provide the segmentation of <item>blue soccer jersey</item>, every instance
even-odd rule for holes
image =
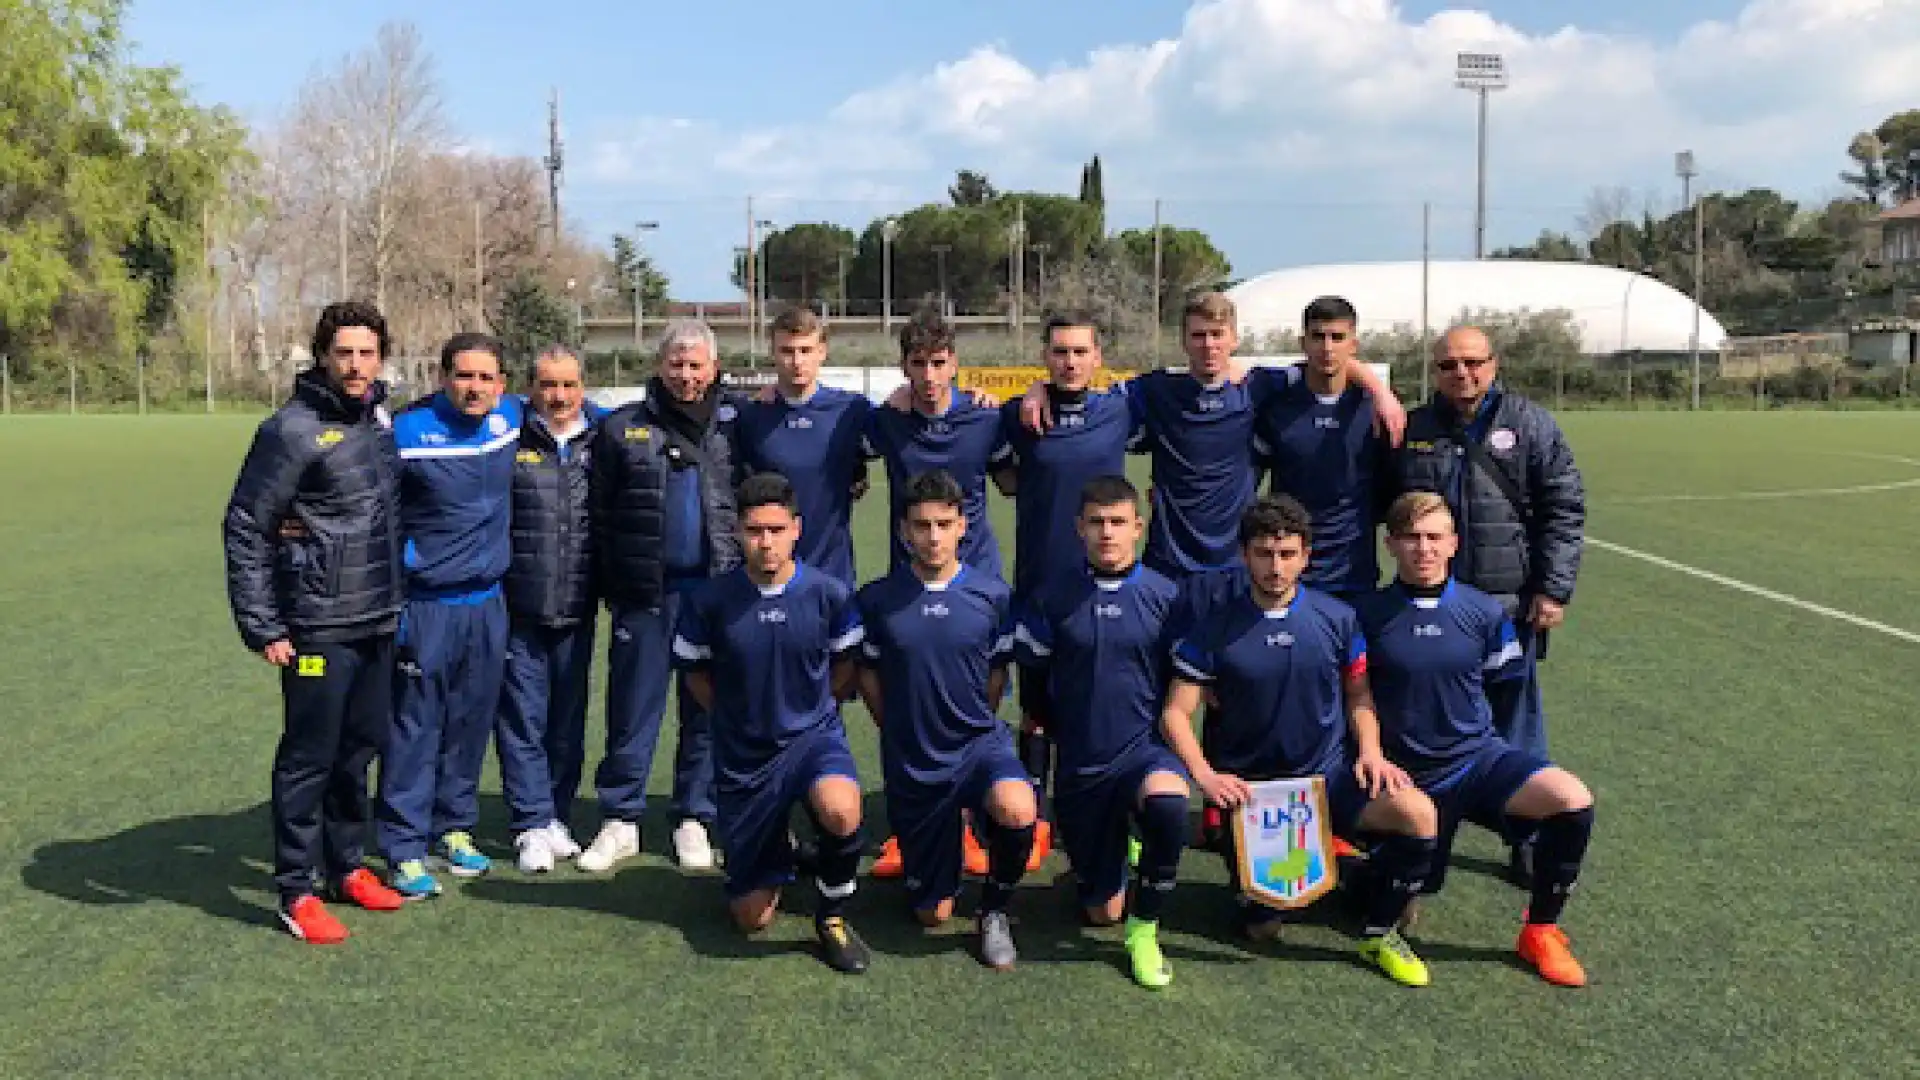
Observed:
[[[1272,472],[1270,491],[1294,497],[1309,512],[1312,525],[1312,556],[1302,583],[1344,595],[1356,596],[1377,588],[1379,576],[1376,539],[1376,486],[1385,472],[1385,443],[1372,431],[1375,413],[1370,395],[1355,385],[1338,395],[1317,395],[1303,380],[1273,396],[1262,406],[1255,423],[1255,452]]]
[[[1015,635],[1018,662],[1046,673],[1052,707],[1047,731],[1057,747],[1059,785],[1063,792],[1101,782],[1110,768],[1155,739],[1170,663],[1168,627],[1180,590],[1160,574],[1139,565],[1122,577],[1102,577],[1083,566],[1078,573],[1052,580],[1022,606]]]
[[[1255,368],[1244,382],[1206,386],[1190,375],[1151,371],[1121,385],[1145,437],[1141,446],[1152,455],[1152,513],[1145,562],[1175,580],[1192,573],[1234,565],[1239,562],[1238,528],[1241,514],[1254,497],[1253,423],[1257,412],[1269,397],[1300,379],[1297,368]]]
[[[1046,432],[1036,435],[1021,422],[1021,401],[1009,402],[1003,409],[1003,426],[1017,476],[1014,593],[1027,598],[1046,581],[1077,576],[1085,564],[1085,550],[1075,531],[1082,491],[1089,480],[1106,475],[1124,475],[1128,448],[1137,426],[1125,396],[1114,394],[1086,394],[1076,400],[1051,389],[1053,422]]]
[[[740,405],[735,430],[738,461],[746,473],[775,472],[787,478],[794,487],[803,525],[795,555],[801,562],[852,587],[856,583],[854,546],[850,529],[854,498],[851,490],[864,473],[863,438],[872,406],[865,396],[822,385],[807,400],[796,402],[778,397],[772,404],[753,401]]]
[[[935,470],[947,471],[962,488],[967,529],[958,554],[965,565],[997,578],[1001,577],[1001,554],[987,513],[987,487],[990,473],[1010,458],[998,409],[978,407],[970,397],[955,390],[948,409],[938,417],[886,407],[872,409],[867,426],[866,452],[885,461],[890,491],[889,530],[893,538],[890,569],[908,568],[912,557],[897,528],[905,508],[905,490],[912,477]]]
[[[1003,581],[964,565],[953,579],[943,584],[924,583],[909,569],[898,569],[860,589],[857,599],[865,635],[862,660],[877,672],[882,698],[881,749],[888,785],[945,786],[961,776],[984,737],[1006,730],[987,694],[990,673],[1010,661],[1014,638],[1010,591]]]
[[[1246,592],[1219,606],[1173,648],[1173,662],[1177,675],[1212,689],[1218,702],[1210,711],[1203,739],[1207,760],[1216,770],[1248,778],[1271,779],[1334,773],[1344,768],[1347,725],[1345,679],[1368,670],[1368,646],[1352,608],[1328,595],[1301,587],[1286,608],[1262,610]]]
[[[712,721],[717,779],[722,787],[751,787],[761,783],[785,749],[824,725],[839,726],[838,704],[832,692],[831,671],[835,659],[851,654],[864,638],[858,609],[846,585],[801,563],[785,585],[763,587],[753,582],[744,569],[736,569],[705,584],[684,603],[672,643],[674,659],[682,668],[710,672],[713,698]]]
[[[1513,627],[1497,600],[1465,584],[1450,581],[1437,598],[1416,597],[1396,583],[1362,598],[1357,610],[1371,647],[1370,682],[1380,718],[1384,751],[1423,787],[1442,783],[1494,738],[1491,710],[1485,692],[1486,682],[1506,677],[1517,670],[1522,653]]]
[[[485,591],[501,584],[511,561],[511,494],[515,455],[524,415],[522,398],[505,394],[491,412],[479,418],[465,416],[442,391],[409,407],[394,417],[393,430],[402,465],[399,489],[404,562],[410,599],[442,598]]]

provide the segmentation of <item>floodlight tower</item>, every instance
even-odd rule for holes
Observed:
[[[1475,260],[1484,258],[1486,221],[1487,125],[1489,93],[1507,88],[1508,80],[1504,57],[1497,53],[1462,52],[1457,54],[1456,87],[1475,92],[1478,98],[1477,149],[1477,187],[1474,253]]]

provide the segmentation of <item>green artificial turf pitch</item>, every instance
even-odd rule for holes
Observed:
[[[715,879],[682,877],[664,860],[665,824],[649,821],[646,856],[603,881],[570,870],[528,881],[513,869],[490,761],[482,836],[501,862],[492,876],[395,915],[344,914],[356,937],[341,949],[304,948],[273,929],[265,795],[278,721],[275,678],[237,643],[225,606],[219,540],[220,511],[252,420],[180,418],[9,418],[0,430],[0,707],[6,739],[0,774],[0,1075],[746,1076],[1233,1075],[1912,1075],[1920,1020],[1913,722],[1920,713],[1920,645],[1606,550],[1589,549],[1570,626],[1556,635],[1544,678],[1556,756],[1595,788],[1600,814],[1588,871],[1565,922],[1594,981],[1583,993],[1550,989],[1509,958],[1523,896],[1498,878],[1498,844],[1469,828],[1444,895],[1429,902],[1417,937],[1436,985],[1407,991],[1354,962],[1350,926],[1338,918],[1290,929],[1284,945],[1252,948],[1233,939],[1224,871],[1214,856],[1190,856],[1162,931],[1177,981],[1156,995],[1128,981],[1116,932],[1080,929],[1054,859],[1018,898],[1021,968],[998,976],[970,960],[963,930],[927,935],[909,923],[894,883],[864,883],[852,915],[880,955],[867,978],[835,976],[812,957],[806,918],[785,917],[764,941],[743,941],[725,924]],[[1886,414],[1575,414],[1565,421],[1590,485],[1592,536],[1909,631],[1920,630],[1920,417]],[[883,563],[877,491],[856,524],[865,568]],[[873,731],[856,709],[848,727],[873,776]],[[574,824],[584,840],[596,825],[590,793]]]

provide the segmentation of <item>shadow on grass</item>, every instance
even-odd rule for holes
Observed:
[[[146,823],[101,838],[52,841],[35,850],[21,872],[21,880],[30,889],[79,904],[113,906],[160,902],[197,909],[212,916],[263,928],[276,925],[270,864],[272,828],[267,803],[236,811],[179,817]]]

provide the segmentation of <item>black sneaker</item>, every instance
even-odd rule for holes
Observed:
[[[831,968],[842,973],[857,974],[865,973],[870,966],[871,953],[866,944],[845,919],[840,917],[831,917],[816,921],[816,932],[822,947],[824,960]]]

